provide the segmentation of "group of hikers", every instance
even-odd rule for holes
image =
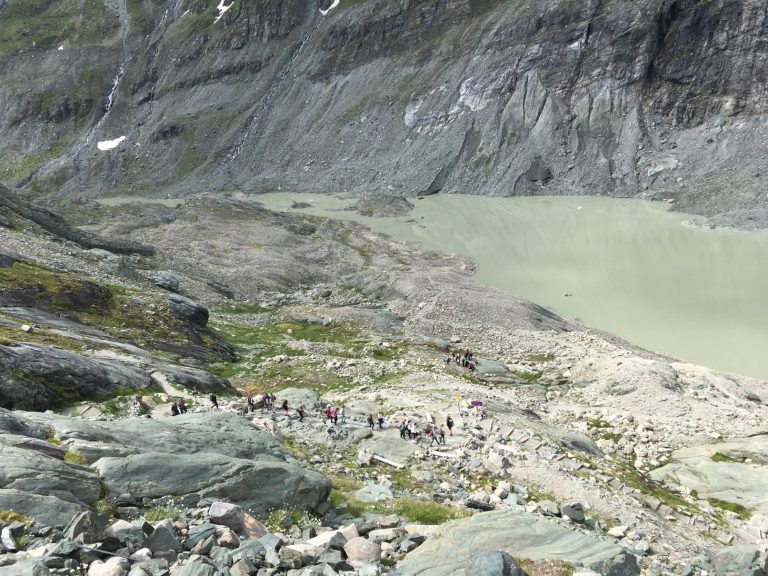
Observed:
[[[414,420],[404,420],[400,425],[400,438],[410,440],[418,444],[422,435],[422,431],[418,423]],[[430,439],[430,447],[435,443],[439,445],[446,444],[445,431],[440,425],[431,426],[427,435]],[[454,425],[453,418],[449,415],[446,419],[446,426],[451,436]]]
[[[338,425],[339,418],[341,418],[341,424],[345,424],[347,419],[345,404],[340,407],[334,407],[330,404],[328,404],[325,409],[324,412],[327,423],[333,423],[334,425]]]
[[[180,398],[172,404],[171,408],[172,416],[176,416],[187,413],[188,409],[183,398]]]
[[[403,420],[399,427],[400,437],[418,443],[423,434],[417,420]],[[337,407],[327,404],[324,413],[327,422],[337,426],[341,418],[341,424],[345,424],[347,420],[346,406]],[[442,445],[446,444],[445,431],[440,425],[431,426],[427,434],[431,446],[435,443]],[[275,411],[276,395],[265,392],[262,398],[262,411]],[[367,426],[374,431],[376,423],[381,430],[385,421],[383,415],[379,413],[375,416],[369,413],[366,418]],[[187,408],[183,398],[179,398],[171,407],[172,416],[187,413]],[[248,412],[254,412],[256,408],[256,401],[250,393],[245,401]],[[445,425],[451,437],[454,424],[453,418],[449,415],[446,419]],[[302,405],[296,411],[299,421],[303,421],[307,409]],[[209,397],[212,408],[219,410],[216,394],[211,393]],[[280,408],[287,417],[289,414],[288,399],[282,401]],[[472,353],[468,351],[463,355],[465,360],[471,361]]]
[[[373,431],[377,422],[380,430],[383,429],[384,418],[380,413],[374,418],[373,414],[368,414],[366,419],[368,427]]]
[[[451,352],[445,359],[445,363],[449,364],[453,363],[468,369],[472,371],[476,370],[479,363],[479,361],[471,350],[468,349],[464,352]]]

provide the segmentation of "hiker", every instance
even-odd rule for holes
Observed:
[[[333,408],[331,412],[331,418],[333,422],[334,425],[338,425],[338,415],[339,409],[337,408]]]
[[[172,416],[178,416],[179,414],[179,410],[176,403],[174,402],[171,407]]]
[[[452,436],[452,429],[454,425],[454,422],[451,416],[449,415],[446,420],[446,425],[449,431],[449,435]]]
[[[380,431],[382,429],[384,421],[384,418],[380,413],[377,415],[377,419]]]
[[[418,427],[415,421],[411,421],[408,426],[409,433],[409,437],[413,440],[414,439],[418,439],[419,432],[418,431]]]
[[[435,427],[432,427],[429,432],[428,436],[430,439],[430,447],[436,442],[437,442],[439,446],[439,441],[437,436]]]
[[[219,408],[216,395],[215,393],[212,393],[209,398],[209,399],[213,406],[216,410],[219,410]]]
[[[331,404],[326,405],[325,413],[326,419],[329,424],[332,420],[332,408]]]
[[[305,414],[305,409],[304,405],[302,405],[298,408],[297,413],[299,417],[299,421],[302,422]]]
[[[181,414],[186,414],[188,410],[187,409],[185,402],[183,398],[179,398],[178,403],[177,401],[178,407],[178,409]]]
[[[283,401],[281,408],[284,412],[287,417],[289,414],[288,404],[288,400],[287,399]]]
[[[374,429],[375,425],[374,423],[374,419],[372,414],[369,414],[367,417],[367,421],[368,427],[372,430]]]
[[[445,432],[440,426],[437,426],[435,430],[435,435],[437,439],[438,443],[438,445],[446,445]]]
[[[402,421],[399,427],[400,437],[401,439],[405,439],[406,431],[407,433],[407,429],[406,420]]]
[[[262,399],[262,411],[265,411],[269,409],[269,393],[265,392]]]
[[[340,417],[341,415],[341,423],[344,425],[347,419],[345,405],[342,405],[341,410]]]
[[[199,393],[198,389],[195,387],[193,387],[192,393],[193,397],[197,397]]]
[[[247,398],[247,411],[252,412],[254,411],[255,407],[255,402],[251,394],[249,394]]]

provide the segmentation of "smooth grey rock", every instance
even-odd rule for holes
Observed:
[[[230,503],[222,502],[215,502],[209,508],[208,513],[211,524],[217,524],[226,526],[238,533],[244,529],[244,521],[245,523],[244,513],[241,507]]]
[[[260,558],[264,557],[266,553],[266,549],[263,543],[258,540],[249,540],[242,543],[240,547],[232,552],[233,564],[242,559],[246,559],[255,562]]]
[[[87,509],[85,505],[76,501],[69,501],[56,496],[48,496],[12,489],[0,489],[0,509],[12,509],[18,513],[29,516],[47,524],[55,526],[65,526],[73,516]],[[67,494],[62,492],[63,497]],[[3,456],[0,455],[0,462]]]
[[[556,503],[550,500],[543,500],[538,503],[542,514],[546,516],[559,517],[561,513],[559,508]]]
[[[50,556],[61,557],[66,557],[71,555],[79,549],[81,545],[79,542],[65,538],[65,539],[59,541],[56,546],[49,554]]]
[[[181,546],[174,532],[166,526],[160,525],[148,537],[145,542],[145,544],[155,555],[159,552],[163,552],[171,550],[177,552],[181,550]]]
[[[178,292],[180,284],[179,278],[171,272],[167,271],[160,271],[151,277],[153,284],[171,292]]]
[[[345,560],[342,554],[341,550],[330,549],[321,553],[317,560],[317,564],[327,564],[333,568],[338,569]]]
[[[714,569],[714,573],[720,576],[764,576],[768,567],[768,553],[752,546],[744,545],[738,545],[724,548],[715,554],[712,561]]]
[[[90,511],[86,511],[75,516],[65,528],[64,533],[65,538],[72,540],[79,540],[87,544],[100,541],[104,535],[108,522],[108,517],[106,514],[98,515]]]
[[[342,550],[348,539],[342,532],[336,531],[328,542],[327,545],[328,549],[333,550]]]
[[[198,493],[204,496],[223,497],[237,496],[239,504],[246,508],[262,512],[282,506],[312,510],[327,498],[330,491],[330,483],[324,476],[295,464],[270,461],[256,461],[233,458],[217,453],[197,453],[193,459],[186,454],[148,453],[120,458],[103,458],[94,463],[109,490],[117,492],[133,490],[137,497],[159,498],[170,493],[180,494]]]
[[[379,502],[392,500],[394,496],[390,488],[381,485],[372,483],[368,483],[361,489],[355,492],[354,497],[363,502]]]
[[[466,574],[470,574],[474,576],[527,576],[527,574],[508,553],[501,551],[486,551],[474,551],[469,557],[465,570]]]
[[[204,523],[191,527],[187,535],[185,546],[188,550],[190,550],[195,547],[198,543],[215,535],[216,530],[216,526],[210,523]]]
[[[566,517],[577,523],[584,523],[585,519],[583,510],[583,506],[579,503],[569,503],[564,505],[560,507],[560,512],[563,517]]]
[[[307,410],[312,410],[320,407],[321,403],[319,394],[313,390],[304,388],[287,388],[276,392],[276,406],[280,406],[284,400],[287,400],[290,408],[294,409],[303,405]]]
[[[201,561],[191,561],[188,563],[183,565],[176,574],[176,576],[215,576],[217,569],[214,565]]]
[[[720,443],[682,448],[672,453],[672,462],[650,472],[651,478],[669,485],[679,486],[683,485],[697,491],[701,499],[713,498],[739,504],[751,509],[761,509],[768,506],[768,434],[757,434],[749,437],[727,439]],[[753,464],[745,464],[734,462],[715,462],[711,457],[718,452],[736,460],[752,459]]]
[[[7,566],[0,567],[0,576],[49,576],[51,572],[42,560],[35,559],[23,561]]]
[[[207,308],[183,296],[174,294],[168,297],[169,304],[172,310],[182,317],[188,320],[192,323],[204,327],[208,324],[209,312]]]
[[[405,557],[398,567],[401,572],[410,576],[456,576],[465,574],[465,569],[472,553],[485,550],[506,552],[514,557],[536,560],[561,560],[575,565],[579,564],[608,576],[633,576],[640,573],[635,557],[625,553],[622,547],[601,539],[569,530],[549,521],[521,512],[504,510],[478,514],[466,519],[453,521],[443,526],[440,533],[430,538],[418,548]]]
[[[17,545],[15,540],[8,527],[3,527],[0,531],[0,543],[4,549],[13,552],[17,551]]]

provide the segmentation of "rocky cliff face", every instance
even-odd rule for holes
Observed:
[[[325,16],[314,0],[233,2],[221,13],[215,0],[70,0],[59,2],[9,0],[0,8],[5,30],[0,36],[0,143],[0,177],[45,194],[187,193],[214,189],[339,191],[407,196],[439,191],[499,195],[546,194],[597,194],[672,199],[683,209],[708,215],[726,214],[743,223],[766,212],[762,175],[768,167],[766,112],[768,108],[768,8],[761,0],[529,0],[518,2],[491,0],[343,0]]]

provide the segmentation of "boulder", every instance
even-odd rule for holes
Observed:
[[[230,503],[218,501],[214,503],[210,506],[208,512],[211,524],[217,524],[226,526],[238,533],[242,532],[245,526],[245,519],[243,509],[239,506]]]
[[[365,485],[363,488],[355,492],[354,497],[362,502],[374,502],[389,501],[394,498],[393,492],[388,487],[377,484],[370,483]]]
[[[304,388],[286,388],[276,393],[276,406],[281,405],[284,400],[287,400],[290,408],[297,408],[303,405],[307,410],[312,410],[320,406],[320,398],[318,393],[313,390]]]
[[[768,571],[768,552],[760,550],[759,548],[745,545],[726,547],[714,555],[713,561],[714,573],[720,576],[764,576]]]
[[[188,494],[198,493],[205,497],[223,498],[236,496],[240,505],[250,509],[262,512],[277,508],[288,507],[306,510],[315,510],[325,500],[330,492],[330,481],[322,475],[296,464],[271,461],[257,461],[234,458],[218,453],[197,453],[193,459],[187,454],[148,453],[119,458],[103,458],[94,463],[108,489],[115,493],[132,490],[136,497],[156,499],[172,493],[182,496]]]
[[[380,560],[381,551],[381,547],[377,544],[368,540],[363,537],[356,537],[351,539],[345,544],[344,549],[348,560],[352,563],[361,563],[374,562]]]
[[[209,312],[207,308],[183,296],[176,294],[172,294],[168,299],[170,307],[173,311],[183,318],[188,320],[193,324],[203,327],[207,325],[209,317]]]
[[[93,543],[102,540],[106,530],[108,521],[108,516],[95,514],[89,510],[81,513],[72,518],[64,530],[64,537],[73,540],[78,540],[87,544]]]
[[[177,552],[181,551],[181,546],[177,537],[173,530],[164,525],[160,525],[150,534],[146,540],[146,546],[155,554],[162,552],[166,552],[170,550]]]
[[[508,553],[499,550],[493,551],[488,550],[473,552],[469,557],[465,570],[466,574],[476,576],[528,576],[527,574]]]
[[[162,288],[171,292],[178,292],[180,284],[179,278],[169,271],[159,271],[151,277],[152,282],[157,286]]]
[[[185,546],[188,550],[192,550],[198,543],[207,539],[215,535],[216,531],[216,526],[209,523],[205,523],[194,526],[190,529],[187,535]]]
[[[626,553],[622,547],[602,539],[572,531],[544,519],[538,519],[522,512],[505,510],[479,514],[443,525],[440,531],[408,555],[398,566],[401,572],[410,576],[444,576],[464,573],[472,554],[479,551],[503,551],[515,557],[533,560],[560,560],[576,565],[581,565],[607,576],[633,576],[640,573],[635,557]]]
[[[585,520],[585,516],[583,510],[583,506],[579,503],[569,503],[564,505],[560,507],[560,513],[563,517],[567,517],[574,522],[579,523],[583,523]]]
[[[0,576],[50,576],[51,572],[42,560],[36,559],[31,560],[21,561],[20,562],[6,566],[0,566]]]
[[[128,571],[128,562],[122,558],[112,558],[104,562],[97,560],[91,563],[88,569],[87,576],[124,576]]]

